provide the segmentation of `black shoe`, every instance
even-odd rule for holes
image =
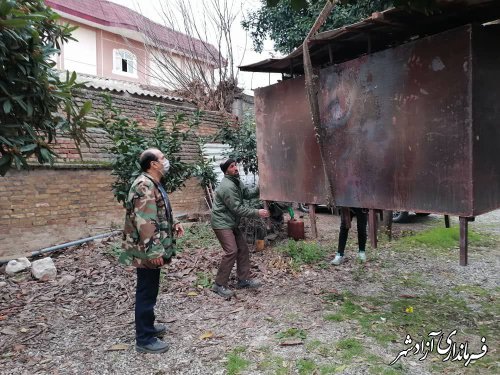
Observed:
[[[140,345],[136,344],[136,351],[142,353],[151,353],[153,354],[158,353],[162,353],[166,352],[170,348],[168,344],[158,339],[154,339],[156,340],[151,343],[146,345]]]
[[[215,283],[214,282],[212,289],[212,291],[221,296],[228,299],[232,297],[234,294],[235,293],[224,286],[219,285]]]
[[[237,284],[237,288],[258,288],[262,285],[261,284],[258,280],[254,279],[248,279],[246,280],[239,280]]]
[[[155,324],[154,327],[154,331],[153,335],[156,336],[162,336],[166,333],[167,329],[167,327],[163,324]]]

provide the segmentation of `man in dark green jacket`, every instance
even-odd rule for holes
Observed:
[[[211,218],[211,225],[225,253],[222,258],[212,290],[223,297],[230,298],[234,293],[227,288],[229,277],[235,261],[237,265],[238,288],[255,288],[261,285],[258,281],[250,278],[250,264],[249,251],[245,236],[238,228],[241,217],[269,217],[269,211],[264,209],[254,209],[244,205],[243,200],[258,196],[260,189],[248,190],[240,180],[238,168],[235,160],[229,159],[219,165],[224,173],[224,177],[215,192]]]

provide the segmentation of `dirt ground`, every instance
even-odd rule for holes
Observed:
[[[57,280],[49,282],[37,282],[26,272],[11,278],[0,272],[0,374],[361,374],[500,374],[498,346],[499,338],[500,210],[477,218],[470,228],[488,236],[488,241],[470,246],[468,267],[458,265],[458,247],[449,251],[404,244],[399,238],[444,224],[439,216],[415,217],[408,224],[394,224],[394,241],[382,240],[377,249],[367,248],[368,262],[363,265],[356,261],[356,232],[350,233],[345,263],[338,267],[328,264],[335,252],[340,218],[324,213],[318,214],[319,242],[326,251],[323,260],[312,264],[294,265],[280,249],[287,244],[269,246],[262,252],[252,253],[253,272],[265,285],[257,290],[238,290],[234,299],[223,300],[208,289],[220,255],[219,245],[213,243],[186,249],[169,265],[164,277],[157,305],[157,320],[167,323],[169,331],[165,338],[172,346],[167,353],[159,355],[139,354],[135,352],[133,317],[135,270],[121,267],[113,256],[116,238],[52,254],[58,271]],[[414,340],[426,340],[425,334],[441,330],[445,337],[456,328],[457,332],[453,339],[458,345],[467,341],[471,353],[480,354],[483,335],[488,348],[486,355],[466,367],[463,360],[442,362],[446,356],[433,353],[421,361],[422,354],[409,354],[393,365],[388,365],[403,350],[409,347],[404,341],[407,333],[412,333]],[[310,237],[306,216],[306,235]]]

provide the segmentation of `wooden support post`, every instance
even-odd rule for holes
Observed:
[[[462,217],[459,217],[460,229],[460,265],[465,267],[468,263],[468,218],[464,217],[460,216]]]
[[[450,224],[449,215],[444,215],[445,226],[446,228],[450,228]]]
[[[372,248],[376,249],[377,247],[377,221],[376,210],[372,209],[369,209],[368,217],[369,225],[369,236]]]
[[[314,238],[317,238],[318,236],[316,221],[316,217],[315,213],[316,205],[312,204],[309,204],[309,213],[311,229],[311,233]]]
[[[392,211],[388,210],[383,210],[385,211],[380,211],[383,213],[381,222],[382,230],[381,230],[387,237],[390,242],[392,239]]]

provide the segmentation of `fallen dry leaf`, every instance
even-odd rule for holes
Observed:
[[[193,291],[191,291],[187,293],[187,296],[198,296],[198,293]]]
[[[111,351],[128,350],[128,349],[130,345],[129,344],[119,343],[121,344],[117,344],[113,345],[108,349],[106,350]]]
[[[200,340],[207,339],[214,337],[214,333],[211,331],[207,331],[203,333],[199,338]]]
[[[299,339],[293,339],[291,340],[287,340],[280,342],[280,346],[287,346],[302,345],[303,343],[303,341]]]

